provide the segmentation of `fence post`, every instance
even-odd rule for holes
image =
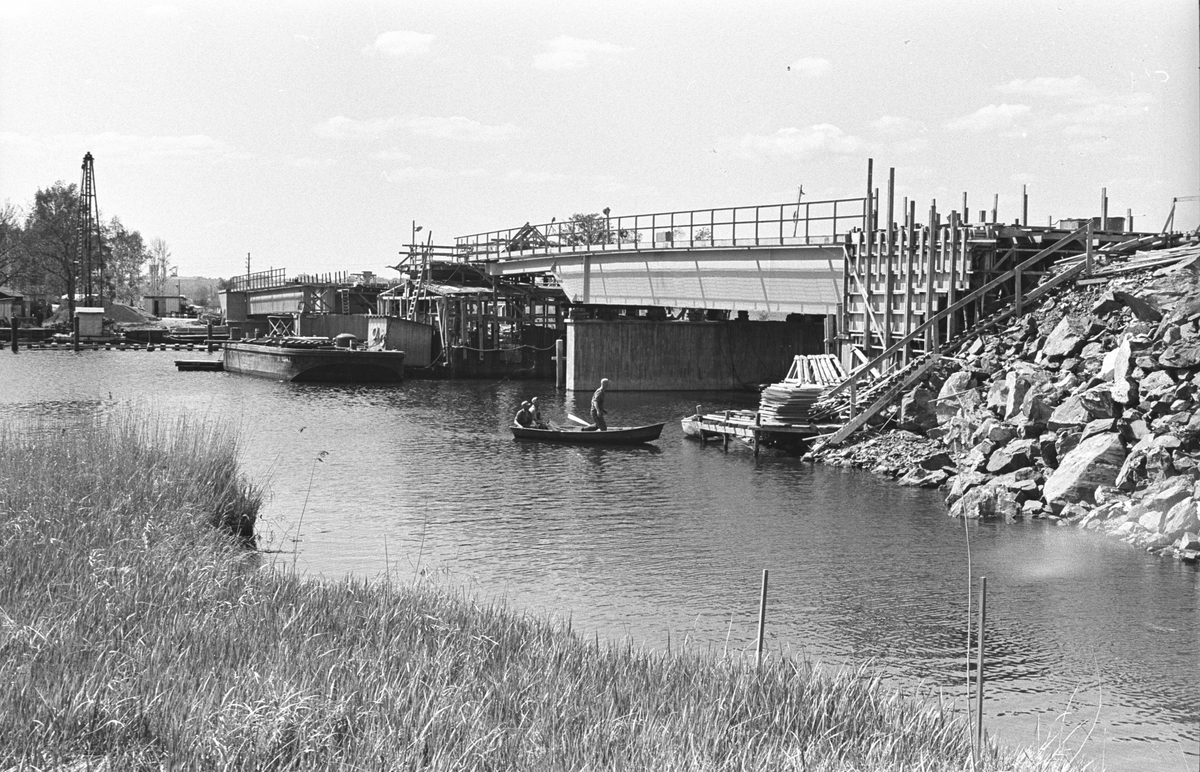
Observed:
[[[766,602],[768,586],[768,570],[764,569],[762,575],[758,629],[756,652],[756,668],[760,667],[761,663],[764,644],[765,622]]]

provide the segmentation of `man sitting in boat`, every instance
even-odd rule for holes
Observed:
[[[530,410],[534,428],[546,429],[550,428],[544,420],[540,410],[537,397],[533,397],[531,400],[531,405]]]
[[[531,401],[523,401],[520,409],[516,414],[514,418],[514,423],[519,426],[526,428],[532,427],[534,423],[534,415],[531,409]]]

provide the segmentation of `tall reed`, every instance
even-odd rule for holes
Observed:
[[[227,533],[252,523],[262,496],[237,473],[235,437],[206,423],[125,414],[66,432],[44,426],[10,427],[0,439],[0,769],[81,769],[103,763],[111,769],[197,768],[201,769],[666,770],[962,770],[970,765],[970,742],[960,719],[938,704],[888,690],[868,669],[830,672],[782,657],[769,657],[756,673],[752,661],[686,649],[667,655],[582,639],[560,626],[428,585],[394,587],[354,578],[335,583],[307,580],[267,565]],[[1066,762],[990,748],[985,768],[1024,770],[1067,769]]]

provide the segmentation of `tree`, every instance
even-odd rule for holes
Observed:
[[[171,253],[167,243],[162,238],[156,237],[150,241],[149,258],[149,282],[152,290],[152,294],[163,295],[167,279],[171,274],[173,267],[170,261]]]
[[[572,246],[598,244],[607,244],[613,242],[613,234],[609,226],[609,218],[602,213],[581,214],[577,213],[571,215],[568,221],[564,223],[560,231],[563,243]]]
[[[118,218],[114,216],[106,227],[104,236],[108,254],[108,276],[112,287],[114,300],[135,306],[140,294],[143,266],[150,257],[140,232],[127,230]]]
[[[67,295],[70,316],[74,316],[78,269],[76,255],[76,218],[79,199],[76,186],[59,181],[46,190],[39,189],[35,195],[33,206],[27,217],[22,242],[30,273],[28,282],[38,284],[43,292]]]
[[[0,286],[8,285],[22,279],[27,268],[23,246],[24,234],[21,225],[21,214],[18,208],[6,201],[0,209]]]

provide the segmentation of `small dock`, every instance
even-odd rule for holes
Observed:
[[[224,364],[222,360],[176,360],[175,363],[178,371],[224,371]]]
[[[721,441],[723,449],[727,450],[730,437],[740,439],[751,445],[757,458],[763,444],[776,444],[786,446],[796,446],[822,435],[838,431],[841,423],[787,423],[771,420],[763,420],[761,412],[750,410],[729,410],[718,413],[698,413],[683,420],[685,434],[699,439],[703,444],[712,439]]]

